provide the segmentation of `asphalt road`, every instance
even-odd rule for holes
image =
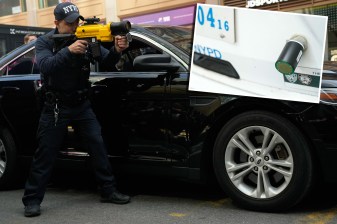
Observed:
[[[60,224],[103,224],[107,223],[126,224],[171,224],[175,223],[192,224],[222,223],[231,224],[248,224],[252,223],[267,224],[328,224],[337,223],[337,202],[336,185],[330,185],[312,195],[297,207],[286,213],[265,213],[248,211],[236,207],[228,197],[215,189],[209,189],[199,185],[164,179],[154,179],[138,177],[119,179],[119,187],[121,192],[132,195],[132,202],[125,205],[108,204],[99,202],[99,195],[92,177],[88,176],[83,177],[76,174],[64,173],[54,177],[49,187],[42,205],[42,216],[31,218],[23,217],[23,207],[21,200],[23,188],[7,191],[0,191],[0,224],[33,224],[37,223]]]

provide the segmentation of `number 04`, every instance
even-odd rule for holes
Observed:
[[[210,22],[210,27],[216,28],[215,27],[215,21],[213,13],[213,8],[209,8],[208,12],[207,13],[206,19]],[[204,25],[205,21],[205,15],[202,6],[199,6],[198,9],[198,14],[197,18],[200,25]],[[229,31],[229,26],[228,21],[221,22],[223,21],[219,19],[217,20],[218,24],[218,29],[220,30],[224,29],[222,27],[222,22],[224,27],[224,28],[227,31]]]

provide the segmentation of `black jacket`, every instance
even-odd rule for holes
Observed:
[[[88,80],[90,73],[90,61],[83,55],[75,55],[70,52],[67,46],[68,46],[75,41],[67,42],[66,46],[59,50],[56,50],[55,45],[55,40],[50,38],[51,35],[59,33],[57,29],[56,29],[38,38],[36,42],[36,56],[38,65],[40,69],[42,82],[50,89],[60,92],[67,93],[71,93],[78,90],[88,88]],[[113,47],[109,50],[101,46],[101,54],[100,63],[104,64],[107,66],[115,65],[120,58],[121,54],[116,52]]]

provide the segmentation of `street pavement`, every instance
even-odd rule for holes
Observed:
[[[228,197],[216,189],[210,189],[200,185],[158,178],[148,178],[136,177],[119,179],[119,185],[120,191],[132,195],[131,203],[124,205],[119,205],[99,202],[99,195],[92,176],[83,177],[62,175],[58,174],[58,177],[54,178],[49,186],[44,200],[42,204],[41,216],[30,218],[23,217],[23,206],[21,200],[23,192],[22,188],[0,192],[0,224],[7,224],[78,224],[104,224],[108,223],[125,224],[202,224],[248,224],[252,223],[267,224],[330,224],[337,223],[337,199],[335,186],[331,186],[322,193],[313,195],[300,205],[286,213],[266,213],[249,211],[236,207]]]

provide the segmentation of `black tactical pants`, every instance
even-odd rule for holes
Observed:
[[[60,150],[67,131],[67,126],[72,122],[74,122],[79,133],[84,146],[86,146],[92,160],[95,173],[98,183],[101,186],[101,195],[109,195],[115,188],[115,181],[107,155],[106,149],[101,136],[101,128],[91,107],[90,102],[87,100],[82,103],[74,107],[69,107],[58,105],[59,113],[56,120],[54,111],[55,105],[45,103],[40,119],[37,135],[39,146],[35,153],[29,177],[26,183],[24,195],[22,199],[24,205],[33,204],[40,204],[43,200],[47,184],[51,175],[53,166],[59,150]]]

